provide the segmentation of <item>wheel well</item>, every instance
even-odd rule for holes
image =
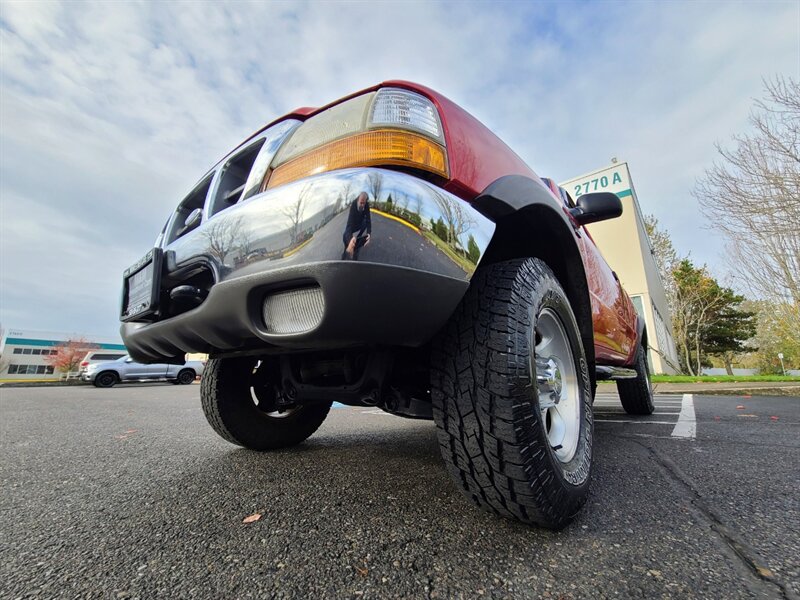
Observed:
[[[494,235],[480,263],[488,264],[516,258],[535,257],[547,263],[561,284],[569,299],[579,327],[593,385],[595,380],[595,362],[593,326],[589,293],[583,262],[576,244],[564,220],[550,208],[542,205],[532,205],[523,208],[497,221]]]
[[[97,374],[96,377],[97,377],[101,376],[105,374],[109,374],[113,375],[119,381],[120,377],[119,373],[115,371],[110,369],[106,369]]]

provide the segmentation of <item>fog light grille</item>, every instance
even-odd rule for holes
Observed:
[[[273,334],[293,334],[309,331],[318,326],[322,319],[325,305],[323,295],[320,287],[301,288],[269,295],[264,299],[263,316],[266,331]]]

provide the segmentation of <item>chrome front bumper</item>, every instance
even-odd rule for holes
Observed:
[[[410,175],[381,169],[361,168],[326,173],[266,191],[204,220],[199,227],[164,247],[164,292],[181,284],[181,273],[196,273],[198,267],[210,271],[214,281],[204,302],[190,311],[151,323],[124,323],[120,332],[134,359],[150,362],[191,352],[230,353],[274,346],[311,348],[361,344],[418,345],[425,342],[445,323],[465,292],[470,279],[494,232],[494,224],[460,199],[435,186]],[[287,335],[269,333],[261,311],[265,297],[271,290],[318,285],[325,299],[325,313],[320,324],[312,330]],[[363,190],[369,194],[372,226],[370,243],[359,250],[357,261],[345,260],[343,236],[351,203]]]

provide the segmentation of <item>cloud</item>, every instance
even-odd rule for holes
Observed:
[[[120,3],[74,4],[5,2],[0,15],[0,318],[9,326],[114,333],[121,271],[146,251],[171,210],[204,172],[252,131],[297,106],[320,105],[387,78],[413,79],[443,92],[491,127],[539,173],[562,180],[607,164],[612,155],[629,161],[644,211],[655,214],[672,233],[678,247],[722,272],[721,240],[704,227],[690,194],[694,181],[714,158],[714,143],[744,129],[752,99],[761,95],[761,78],[776,73],[799,75],[798,4],[622,3]]]

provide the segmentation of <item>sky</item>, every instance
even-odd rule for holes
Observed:
[[[715,143],[730,145],[732,135],[748,131],[748,115],[755,99],[763,95],[763,78],[778,75],[800,78],[800,1],[780,2],[558,2],[458,3],[402,2],[73,3],[0,1],[0,327],[49,330],[117,337],[122,270],[146,253],[171,211],[204,173],[253,131],[298,106],[319,106],[386,79],[407,79],[432,87],[467,109],[511,146],[540,175],[562,181],[609,164],[612,156],[628,162],[643,212],[654,215],[671,235],[676,248],[724,279],[728,270],[723,239],[700,213],[691,193],[696,181],[717,157]]]

